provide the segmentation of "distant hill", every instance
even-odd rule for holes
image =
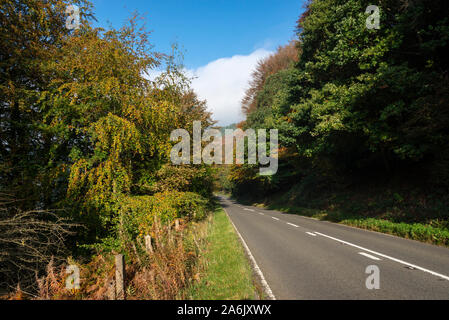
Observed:
[[[220,127],[218,128],[223,136],[225,135],[225,130],[227,129],[231,129],[235,130],[237,128],[237,124],[235,123],[224,127]]]

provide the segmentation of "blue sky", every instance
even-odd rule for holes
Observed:
[[[150,40],[155,46],[156,51],[169,53],[172,42],[176,42],[184,51],[184,66],[198,78],[192,85],[203,99],[207,99],[209,107],[222,125],[242,120],[244,116],[240,113],[239,105],[251,72],[258,60],[273,52],[280,45],[285,44],[294,37],[295,24],[304,7],[302,0],[130,0],[93,0],[95,14],[98,21],[97,25],[106,27],[110,24],[115,27],[120,27],[135,10],[146,16],[148,29],[153,31]],[[221,78],[215,86],[211,83],[216,78]]]

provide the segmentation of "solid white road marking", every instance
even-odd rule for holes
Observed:
[[[312,236],[317,236],[317,235],[311,232],[305,232],[308,234]]]
[[[366,251],[379,256],[396,262],[422,271],[433,275],[438,277],[449,281],[449,276],[444,275],[424,268],[407,262],[375,251],[356,245],[349,242],[338,239],[318,232],[315,233],[322,236],[323,236],[338,242]]]
[[[291,223],[287,223],[287,224],[297,228],[300,227],[296,225]]]
[[[369,258],[377,261],[381,260],[381,259],[372,255],[368,254],[364,252],[359,252],[359,254]]]
[[[229,220],[233,226],[243,245],[249,257],[255,271],[258,275],[260,279],[262,286],[264,289],[266,295],[272,300],[276,300],[276,299],[263,274],[257,263],[250,250],[242,236],[231,219],[228,213],[224,207],[223,209],[227,215]]]
[[[277,220],[281,220],[277,218],[275,218],[277,217],[272,217],[272,219]]]

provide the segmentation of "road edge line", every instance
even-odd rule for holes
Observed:
[[[260,279],[259,279],[264,290],[264,292],[270,299],[271,300],[276,300],[276,298],[273,293],[264,276],[254,257],[242,236],[233,222],[226,209],[222,207],[233,227],[240,239],[244,248],[251,262],[253,269],[256,273]]]

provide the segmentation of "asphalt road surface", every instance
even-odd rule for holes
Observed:
[[[227,213],[250,252],[250,258],[254,260],[267,285],[267,292],[271,291],[275,299],[383,299],[449,299],[449,249],[389,235],[359,229],[291,214],[242,205],[232,200],[221,197],[220,202]]]

